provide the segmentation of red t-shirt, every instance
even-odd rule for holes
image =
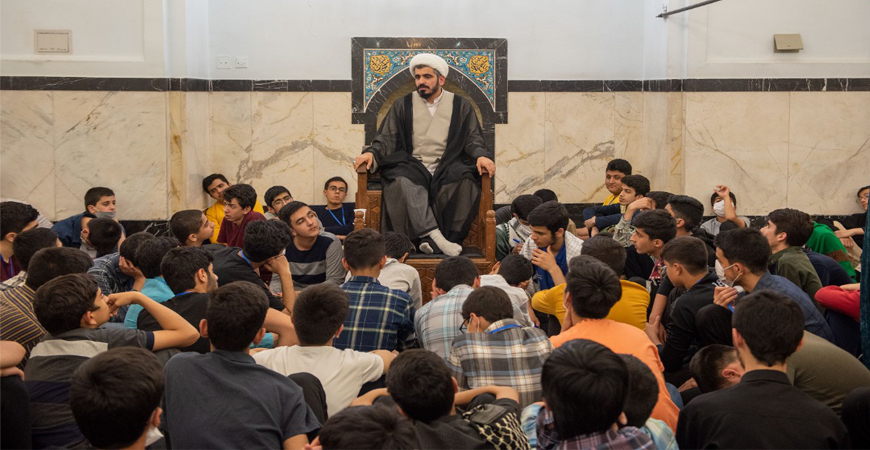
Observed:
[[[4,281],[17,275],[21,270],[17,260],[13,254],[8,262],[4,258],[0,257],[0,282]]]
[[[243,248],[244,240],[244,231],[248,223],[255,221],[262,221],[266,220],[263,215],[255,211],[251,211],[244,216],[242,223],[238,226],[236,225],[226,217],[222,221],[220,231],[216,241],[231,247],[236,247]]]

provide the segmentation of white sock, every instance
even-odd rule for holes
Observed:
[[[427,254],[431,254],[435,253],[431,246],[428,242],[423,242],[425,243],[420,244],[419,248],[423,253]]]
[[[453,243],[447,240],[443,235],[439,229],[434,229],[436,230],[431,231],[427,236],[431,238],[434,242],[441,250],[445,255],[450,256],[458,256],[462,251],[462,246],[458,244]]]

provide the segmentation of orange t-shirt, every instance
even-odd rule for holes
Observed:
[[[597,320],[585,320],[556,336],[551,337],[552,345],[557,348],[567,341],[578,339],[586,339],[602,344],[618,354],[629,354],[638,358],[650,367],[658,382],[659,392],[658,400],[652,412],[651,417],[664,421],[675,432],[680,411],[671,399],[662,374],[664,368],[661,362],[658,351],[645,332],[633,326],[606,319]]]

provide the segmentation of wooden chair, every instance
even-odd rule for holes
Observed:
[[[481,178],[481,199],[477,217],[472,224],[468,235],[463,242],[463,250],[462,255],[470,258],[476,265],[480,274],[488,274],[495,262],[495,213],[493,209],[493,193],[491,187],[491,178],[489,174],[484,174]],[[356,196],[356,209],[367,209],[364,215],[362,211],[356,211],[354,229],[371,228],[381,231],[381,223],[382,194],[380,180],[371,180],[367,171],[364,166],[357,169],[358,179],[358,186]],[[423,303],[428,302],[431,298],[432,283],[436,267],[445,256],[441,254],[431,255],[416,253],[409,256],[405,262],[418,270],[420,277],[423,294]]]

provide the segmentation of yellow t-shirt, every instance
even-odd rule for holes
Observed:
[[[603,206],[611,205],[614,204],[619,203],[619,194],[611,194],[611,195],[607,197],[603,203]]]
[[[220,231],[221,224],[225,216],[224,204],[221,202],[215,202],[212,206],[206,209],[205,214],[208,220],[214,224],[214,233],[211,242],[215,243]],[[264,215],[264,211],[263,207],[258,200],[256,200],[253,210]]]
[[[641,285],[625,280],[620,280],[622,288],[622,296],[613,307],[606,318],[618,322],[630,325],[644,331],[646,322],[647,313],[650,297],[648,291]],[[556,316],[561,324],[566,312],[564,304],[564,298],[565,284],[561,284],[551,289],[541,291],[535,294],[532,299],[532,308],[540,312]]]

